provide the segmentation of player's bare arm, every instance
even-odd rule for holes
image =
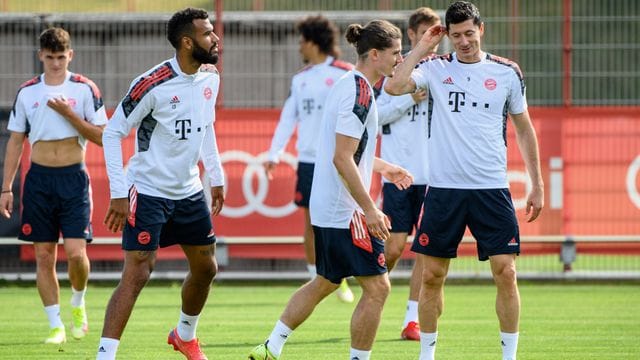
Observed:
[[[129,202],[128,198],[117,198],[110,200],[110,204],[105,217],[104,223],[109,231],[114,233],[122,231],[125,225],[129,212]]]
[[[13,207],[14,199],[12,191],[12,187],[19,164],[19,161],[22,155],[25,136],[25,133],[11,132],[10,137],[7,144],[4,162],[2,188],[2,193],[0,197],[0,214],[6,218],[10,218],[13,211]]]
[[[374,236],[384,241],[389,238],[390,220],[376,206],[374,202],[369,195],[359,174],[357,166],[353,159],[359,143],[359,139],[340,134],[336,134],[336,148],[333,161],[339,174],[343,180],[347,188],[354,199],[363,210],[369,232]]]
[[[277,163],[273,161],[267,161],[263,163],[263,167],[268,180],[273,180],[273,172],[275,169],[277,165]]]
[[[411,77],[411,73],[420,60],[433,52],[446,34],[446,27],[437,24],[430,27],[424,34],[416,46],[400,65],[396,67],[393,77],[389,78],[384,88],[386,92],[392,95],[400,95],[416,91],[416,85]]]
[[[82,119],[75,113],[69,104],[67,99],[63,97],[59,97],[55,98],[48,99],[47,105],[67,120],[83,137],[96,144],[102,147],[102,136],[104,125],[100,126],[94,125],[89,122]]]
[[[213,216],[217,216],[221,211],[222,210],[225,198],[224,195],[224,186],[213,186],[215,187],[211,187],[211,191],[212,207],[211,211]]]
[[[526,214],[529,216],[526,222],[532,222],[538,217],[544,205],[544,184],[542,179],[537,138],[527,110],[524,113],[515,115],[511,114],[512,121],[514,125],[519,149],[523,158],[528,173],[531,180],[532,189],[527,198],[526,209]]]
[[[403,190],[407,189],[412,185],[414,180],[412,175],[405,169],[399,166],[392,164],[381,159],[382,158],[375,157],[374,160],[373,170],[381,174],[385,178],[394,184],[398,189]]]

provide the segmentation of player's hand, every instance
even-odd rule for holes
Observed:
[[[544,205],[544,189],[540,186],[538,187],[533,187],[532,191],[529,194],[527,198],[526,209],[526,215],[529,215],[527,222],[533,222],[539,216]]]
[[[394,184],[398,189],[403,190],[407,189],[412,185],[414,180],[412,175],[405,169],[399,166],[391,165],[386,167],[380,172],[382,176]]]
[[[426,89],[420,88],[418,88],[415,92],[411,93],[411,95],[415,103],[417,104],[426,99],[427,95],[427,93]]]
[[[8,219],[11,217],[13,209],[13,204],[14,200],[12,192],[5,192],[7,193],[2,193],[0,197],[0,214],[4,217]]]
[[[211,191],[212,207],[211,211],[213,216],[217,216],[221,211],[222,210],[225,198],[224,193],[224,187],[222,186],[214,186],[216,187],[211,187]]]
[[[47,101],[47,105],[52,109],[65,118],[70,115],[73,111],[68,101],[63,95],[59,97],[53,97]]]
[[[388,218],[384,213],[377,208],[374,208],[364,213],[367,226],[369,233],[375,237],[383,241],[387,241],[389,239],[390,235],[389,229],[391,228],[390,220]]]
[[[447,33],[446,27],[440,24],[435,24],[428,29],[424,34],[417,45],[421,47],[421,53],[428,54],[433,53],[438,44],[439,44]]]
[[[116,199],[111,199],[110,204],[105,217],[104,224],[106,225],[107,229],[114,233],[118,232],[123,230],[126,221],[129,214],[129,202],[128,198],[120,198]]]
[[[263,165],[265,172],[266,175],[269,181],[273,179],[273,171],[274,171],[276,166],[278,164],[272,161],[267,161],[263,163]]]

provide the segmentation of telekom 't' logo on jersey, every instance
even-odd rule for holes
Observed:
[[[188,138],[188,134],[190,134],[192,130],[191,125],[191,120],[189,119],[185,119],[181,120],[176,120],[175,125],[175,133],[179,136],[179,140],[187,140]],[[196,131],[196,132],[200,132],[202,128],[198,127],[197,126]]]

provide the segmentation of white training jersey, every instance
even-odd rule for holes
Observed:
[[[134,185],[139,193],[175,200],[183,199],[203,189],[199,174],[198,162],[201,157],[211,181],[211,186],[223,185],[223,173],[214,133],[215,105],[219,84],[219,74],[213,65],[203,65],[196,74],[189,75],[182,72],[175,57],[154,67],[133,81],[128,92],[116,109],[103,134],[103,144],[112,198],[127,198],[129,186]],[[127,136],[135,127],[135,153],[129,160],[125,178],[122,161],[121,139]]]
[[[333,162],[336,143],[336,133],[359,139],[359,145],[354,155],[354,159],[366,189],[370,189],[376,143],[377,123],[377,110],[372,88],[364,75],[356,70],[352,70],[337,81],[327,98],[327,106],[322,119],[323,124],[319,134],[319,143],[314,172],[313,183],[310,200],[310,210],[311,222],[314,226],[345,229],[349,228],[349,224],[355,212],[359,207],[346,187]]]
[[[48,100],[55,98],[65,98],[75,113],[82,119],[100,127],[108,122],[100,91],[93,81],[79,74],[68,72],[66,78],[62,84],[53,86],[45,84],[44,73],[22,84],[19,90],[9,119],[8,130],[27,134],[31,146],[38,141],[51,141],[74,137],[78,137],[78,141],[82,148],[86,148],[87,140],[72,126],[70,122],[47,105]]]
[[[352,64],[341,61],[328,56],[326,60],[322,63],[305,67],[292,78],[289,96],[283,106],[279,122],[274,133],[269,153],[269,160],[274,162],[278,161],[297,125],[297,141],[296,146],[299,162],[315,163],[316,150],[326,98],[331,88],[340,77],[353,68]]]
[[[411,75],[417,87],[428,87],[430,108],[428,112],[428,185],[435,187],[466,189],[485,189],[508,188],[507,174],[506,141],[507,114],[522,114],[527,108],[524,79],[517,64],[507,59],[484,53],[480,62],[474,63],[460,63],[454,53],[421,61]]]
[[[384,91],[384,85],[388,78],[384,78],[383,82],[376,84],[374,88],[378,94],[376,98],[378,113],[378,121],[381,128],[381,151],[380,156],[383,160],[402,167],[409,171],[414,176],[414,185],[426,185],[428,164],[427,159],[427,125],[428,103],[427,99],[416,104],[411,94],[396,96],[390,95]],[[386,178],[382,177],[383,182],[389,182]]]

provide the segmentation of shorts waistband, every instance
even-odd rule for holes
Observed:
[[[53,174],[51,175],[59,174],[63,174],[76,173],[85,169],[85,165],[84,162],[66,166],[60,167],[52,167],[40,165],[32,162],[29,171],[31,172],[45,174]]]

